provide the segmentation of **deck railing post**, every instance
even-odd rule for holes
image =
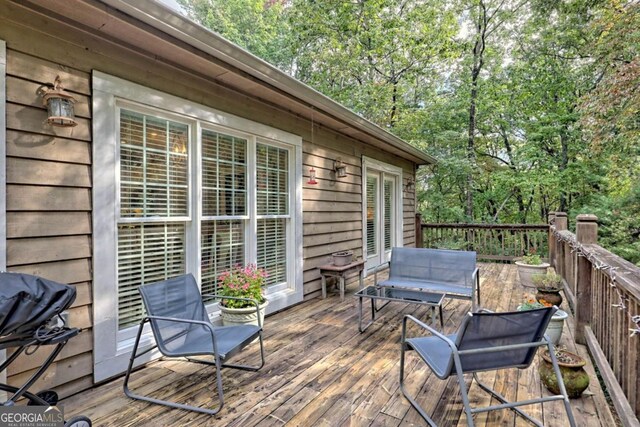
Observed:
[[[578,254],[577,259],[576,295],[575,314],[575,339],[578,344],[586,344],[584,330],[584,326],[590,324],[592,313],[592,266],[590,261],[585,257]],[[576,238],[577,242],[583,245],[597,243],[597,235],[598,231],[597,218],[595,215],[583,214],[576,217]]]
[[[555,261],[556,249],[556,243],[555,238],[553,234],[552,226],[554,226],[555,222],[555,212],[549,212],[548,217],[549,228],[548,237],[548,248],[549,246],[548,254],[549,262],[552,267],[555,267],[556,263]]]
[[[567,284],[570,282],[566,276],[567,268],[566,270],[565,251],[564,243],[556,241],[556,255],[555,266],[556,272],[562,276]],[[567,218],[567,214],[564,212],[555,212],[555,221],[556,231],[560,232],[561,231],[567,230],[568,226]]]
[[[420,248],[424,247],[423,235],[422,226],[422,217],[420,213],[416,213],[415,218],[415,246],[416,248]]]

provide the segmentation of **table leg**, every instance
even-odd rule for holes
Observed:
[[[444,331],[443,320],[442,304],[438,306],[439,310],[439,314],[441,327],[441,331]]]
[[[321,274],[322,292],[322,299],[326,299],[326,292],[327,294],[326,287],[326,278],[324,274]]]
[[[361,269],[359,273],[359,290],[361,290],[365,287],[363,285],[364,275],[364,269]]]
[[[345,292],[345,280],[344,275],[340,275],[340,294],[341,302],[345,301],[344,300]]]

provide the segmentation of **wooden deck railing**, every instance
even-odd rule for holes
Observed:
[[[550,216],[549,244],[550,262],[565,281],[565,293],[574,311],[576,342],[587,345],[592,356],[597,365],[621,420],[625,426],[640,426],[637,418],[640,414],[640,314],[640,268],[597,245],[597,217],[590,215],[578,215],[576,219],[576,233],[569,232],[566,213],[556,212]]]
[[[549,226],[545,224],[530,225],[514,224],[420,224],[417,247],[473,250],[477,252],[479,259],[497,261],[511,261],[524,255],[534,251],[544,258],[548,258],[548,234]]]

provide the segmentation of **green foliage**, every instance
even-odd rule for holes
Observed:
[[[542,265],[542,261],[541,256],[535,253],[529,253],[531,254],[524,255],[521,259],[522,262],[528,265]]]
[[[544,223],[550,211],[566,211],[572,219],[578,213],[595,213],[600,219],[600,244],[640,265],[640,166],[640,3],[617,0],[506,0],[321,0],[179,0],[193,19],[214,30],[437,158],[439,163],[417,170],[417,206],[426,222]],[[470,105],[476,108],[473,124],[473,147],[469,149]],[[468,213],[466,192],[472,183],[473,211]]]
[[[229,308],[242,308],[254,306],[249,301],[243,301],[228,299],[224,299],[225,296],[247,298],[255,300],[260,304],[264,302],[263,289],[267,275],[266,270],[258,268],[254,265],[250,265],[243,267],[239,266],[235,267],[230,271],[223,272],[220,276],[219,281],[220,288],[216,296],[222,297],[222,305]]]
[[[532,283],[539,289],[557,291],[563,289],[563,281],[562,276],[551,272],[547,272],[546,274],[536,274],[532,275]]]

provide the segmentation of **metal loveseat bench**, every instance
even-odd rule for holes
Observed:
[[[389,287],[410,288],[432,293],[439,293],[449,297],[471,300],[473,311],[480,302],[479,270],[476,266],[476,252],[471,251],[448,250],[404,247],[396,247],[392,249],[391,259],[389,263],[389,274],[388,279],[378,283],[376,273],[376,287]]]

